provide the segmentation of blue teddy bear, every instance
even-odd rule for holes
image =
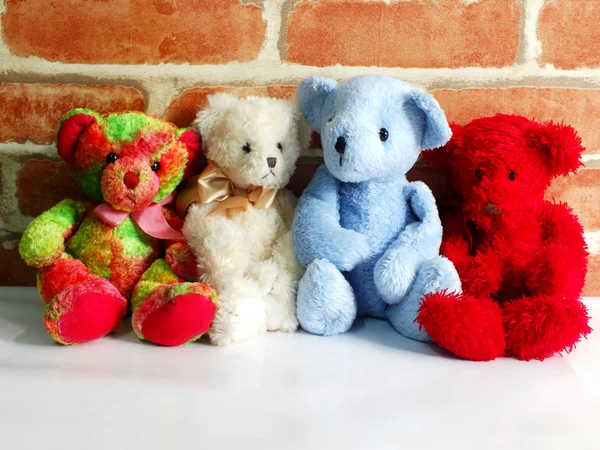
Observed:
[[[451,138],[451,131],[441,107],[431,95],[404,82],[383,76],[359,76],[339,83],[323,77],[309,77],[299,86],[297,94],[301,109],[310,124],[321,136],[325,164],[321,166],[299,200],[293,226],[293,243],[297,257],[307,269],[297,288],[297,315],[302,328],[314,334],[331,335],[348,331],[357,315],[385,318],[404,336],[427,342],[430,337],[414,322],[424,294],[446,289],[461,292],[460,280],[452,263],[439,255],[442,236],[442,228],[434,198],[428,187],[421,182],[408,182],[405,175],[417,160],[421,151],[442,146]]]

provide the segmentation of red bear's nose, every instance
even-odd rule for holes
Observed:
[[[136,188],[138,186],[139,182],[139,176],[136,174],[132,172],[127,172],[124,177],[124,183],[127,188],[132,190]]]

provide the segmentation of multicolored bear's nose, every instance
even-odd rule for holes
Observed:
[[[131,190],[135,189],[138,185],[140,180],[138,175],[132,172],[127,172],[124,177],[123,181],[126,187]]]

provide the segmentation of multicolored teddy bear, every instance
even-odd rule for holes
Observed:
[[[94,203],[64,200],[34,220],[24,233],[19,249],[22,257],[29,266],[39,268],[38,288],[46,304],[44,319],[47,330],[56,341],[63,344],[83,343],[105,336],[116,328],[127,312],[129,299],[133,312],[133,329],[140,338],[168,346],[179,345],[196,339],[208,330],[216,314],[216,294],[208,284],[188,281],[197,280],[196,263],[181,234],[182,220],[167,206],[174,198],[175,189],[182,180],[197,171],[202,161],[200,136],[191,130],[180,129],[165,121],[137,112],[116,113],[103,116],[88,109],[75,109],[67,114],[60,123],[57,138],[57,150],[62,159],[72,166],[76,177],[84,192]]]

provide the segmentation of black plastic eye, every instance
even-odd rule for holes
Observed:
[[[330,118],[330,120],[329,118],[327,122],[330,123],[333,121],[333,118]]]
[[[246,153],[250,153],[251,151],[251,147],[249,143],[246,143],[242,148],[242,150]]]
[[[477,169],[475,173],[475,175],[477,178],[481,178],[483,174],[481,170],[482,169]]]
[[[118,159],[118,155],[116,153],[112,152],[111,152],[107,154],[106,159],[106,163],[108,164],[113,163]]]
[[[278,142],[277,147],[280,151],[283,151],[283,148],[281,143],[279,143]]]
[[[515,180],[516,178],[516,171],[512,170],[514,171],[510,171],[508,178],[511,180]]]
[[[156,161],[152,163],[151,168],[152,171],[157,172],[159,169],[160,171],[160,162],[158,161]]]
[[[379,131],[379,136],[381,141],[384,142],[388,139],[389,135],[388,131],[385,128],[381,128]]]

